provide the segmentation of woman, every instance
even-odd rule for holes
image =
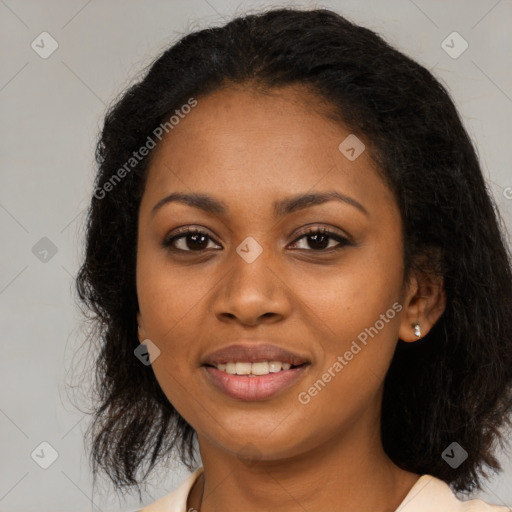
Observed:
[[[388,45],[377,35],[327,10],[278,9],[236,19],[224,26],[191,33],[158,57],[142,80],[127,91],[107,115],[97,150],[99,168],[89,214],[86,254],[76,283],[81,300],[95,313],[100,352],[97,363],[98,403],[91,431],[94,476],[100,466],[118,487],[141,487],[156,464],[177,450],[193,474],[177,489],[143,511],[309,510],[407,511],[508,510],[479,501],[463,502],[452,492],[478,489],[486,468],[501,469],[493,453],[512,408],[512,266],[499,218],[483,179],[475,151],[447,92],[427,70]],[[201,466],[194,459],[194,441],[198,442]]]

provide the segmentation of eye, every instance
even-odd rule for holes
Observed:
[[[187,252],[200,252],[208,248],[208,240],[212,241],[210,237],[206,232],[192,228],[187,228],[180,231],[180,233],[171,237],[167,237],[162,243],[163,246],[172,250]],[[176,242],[179,242],[180,247],[177,246]]]
[[[192,228],[186,228],[171,236],[166,238],[162,243],[163,247],[178,252],[201,252],[209,248],[208,243],[213,241],[207,233],[198,229]],[[307,239],[307,243],[310,247],[303,248],[299,250],[321,251],[328,252],[332,249],[336,250],[352,244],[347,238],[323,228],[310,228],[292,243],[292,246],[297,245],[300,240]],[[335,241],[338,245],[333,247],[329,242]],[[217,245],[217,248],[221,247]]]
[[[296,245],[299,240],[308,239],[307,244],[311,247],[304,250],[321,251],[328,249],[332,249],[337,250],[352,243],[346,238],[330,231],[325,228],[311,228],[304,233],[299,238],[295,240],[292,245]],[[337,242],[339,245],[329,246],[329,240]]]

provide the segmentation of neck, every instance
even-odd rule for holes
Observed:
[[[392,512],[397,508],[420,475],[402,470],[389,459],[383,450],[378,428],[372,432],[355,429],[335,439],[330,438],[310,450],[286,459],[249,461],[244,463],[235,456],[219,450],[217,446],[210,445],[205,439],[199,439],[204,472],[189,496],[188,511],[191,507],[198,512],[212,512],[220,510],[243,510],[249,512],[278,509],[282,512],[292,512],[298,509],[311,510]]]

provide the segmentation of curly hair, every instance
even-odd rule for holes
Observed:
[[[330,107],[327,114],[371,142],[369,152],[395,196],[401,213],[406,275],[415,270],[435,273],[444,279],[447,301],[445,312],[424,339],[414,343],[399,341],[384,383],[381,426],[383,448],[395,464],[408,471],[432,475],[467,493],[479,487],[484,465],[496,472],[502,469],[494,454],[498,441],[503,449],[505,438],[501,427],[511,427],[512,393],[512,270],[505,226],[482,175],[476,152],[448,92],[429,71],[397,50],[372,31],[351,22],[331,10],[278,8],[236,18],[223,26],[192,32],[161,53],[137,83],[128,88],[107,112],[96,149],[97,173],[87,219],[85,256],[75,283],[79,298],[93,316],[90,338],[99,343],[95,371],[97,405],[89,432],[92,442],[91,458],[94,476],[101,466],[117,488],[140,486],[159,461],[176,451],[187,468],[193,468],[195,432],[171,404],[159,386],[151,367],[140,364],[133,351],[139,345],[136,317],[138,306],[135,278],[138,212],[153,149],[107,193],[98,193],[145,142],[150,134],[191,96],[199,98],[231,84],[271,89],[291,85],[304,86]],[[468,452],[468,459],[455,470],[440,455],[455,440]]]

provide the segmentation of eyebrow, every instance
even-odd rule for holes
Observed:
[[[336,191],[327,191],[325,192],[319,192],[303,194],[290,197],[274,202],[273,207],[275,217],[281,217],[309,207],[322,204],[334,200],[340,201],[350,205],[356,208],[369,217],[369,213],[363,205],[353,198],[340,193]],[[175,192],[159,200],[151,210],[151,216],[155,215],[157,211],[165,205],[174,202],[178,202],[201,210],[208,214],[223,215],[228,214],[228,208],[226,203],[204,194],[198,193],[185,193]]]

